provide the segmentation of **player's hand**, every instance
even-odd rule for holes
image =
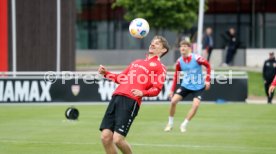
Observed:
[[[141,97],[143,96],[143,92],[137,89],[132,89],[131,91],[134,96]]]
[[[275,88],[275,86],[271,85],[269,88],[268,92],[269,96],[272,94]]]
[[[205,90],[209,90],[210,88],[210,82],[205,82]]]
[[[104,75],[106,74],[107,70],[103,65],[100,65],[98,69],[99,74]]]
[[[171,92],[169,94],[169,99],[171,100],[173,96],[173,94],[175,93]]]

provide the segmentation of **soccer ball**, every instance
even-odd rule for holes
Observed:
[[[129,26],[129,31],[131,35],[132,36],[136,38],[141,38],[139,39],[146,37],[149,32],[150,28],[148,23],[145,19],[141,18],[137,18],[133,20],[132,20]]]
[[[66,109],[65,113],[65,117],[69,120],[77,120],[79,115],[79,113],[78,109],[77,109],[74,107],[70,107]]]

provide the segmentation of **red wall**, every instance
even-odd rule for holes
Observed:
[[[7,15],[8,17],[7,13],[8,7],[7,0],[0,0],[0,72],[3,71],[8,71],[8,31],[7,24],[8,20]]]

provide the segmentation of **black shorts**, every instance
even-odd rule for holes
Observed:
[[[114,131],[126,137],[130,128],[131,125],[137,115],[138,115],[139,107],[138,103],[134,100],[130,98],[124,96],[118,95],[114,95],[116,96],[113,96],[108,106],[100,126],[100,132],[104,129],[109,129],[114,132]]]
[[[199,90],[190,90],[186,88],[181,86],[181,87],[178,88],[175,93],[181,95],[184,99],[188,94],[192,94],[193,96],[193,98],[198,98],[200,100],[202,99],[202,95],[205,88],[205,87]]]

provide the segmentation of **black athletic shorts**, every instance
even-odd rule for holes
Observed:
[[[108,106],[100,126],[100,132],[104,129],[109,129],[114,132],[114,131],[126,137],[130,128],[131,125],[137,115],[139,110],[139,106],[136,100],[120,95],[116,95],[114,96],[113,96]]]
[[[175,93],[181,95],[184,99],[188,94],[192,94],[193,96],[193,98],[198,98],[200,100],[202,99],[202,95],[205,88],[205,87],[199,90],[194,90],[196,91],[187,89],[186,88],[181,86],[181,87],[178,88]]]

